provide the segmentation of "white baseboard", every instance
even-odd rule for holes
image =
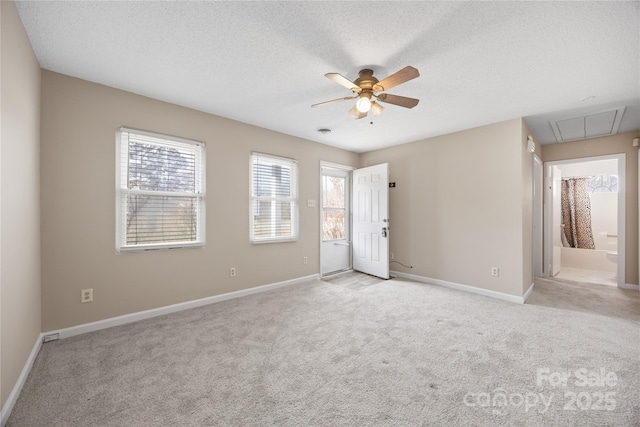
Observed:
[[[395,276],[412,280],[424,283],[432,284],[458,290],[477,294],[503,300],[519,304],[523,304],[533,289],[533,286],[530,287],[525,296],[521,297],[471,286],[441,280],[395,271],[391,271],[390,273]]]
[[[185,302],[134,313],[123,315],[89,323],[47,332],[42,335],[59,334],[60,339],[66,338],[86,333],[121,325],[176,312],[205,305],[267,291],[283,287],[318,279],[320,274],[316,274],[307,276],[280,282],[255,287]]]
[[[30,372],[34,362],[40,350],[44,334],[39,334],[26,362],[15,384],[4,405],[1,409],[0,426],[4,427],[12,410],[16,403],[21,391]]]
[[[533,291],[534,289],[534,283],[532,282],[529,288],[525,293],[523,296],[523,303],[527,303],[526,302]]]
[[[635,284],[625,284],[621,286],[618,286],[623,289],[634,290],[638,291],[639,289],[639,285]]]

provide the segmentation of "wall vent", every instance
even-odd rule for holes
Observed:
[[[54,333],[52,334],[44,335],[43,339],[43,343],[48,343],[46,342],[54,341],[59,339],[59,333]]]
[[[549,122],[557,142],[565,142],[612,135],[617,134],[625,110],[625,106],[620,108],[612,109],[578,117],[573,117]]]

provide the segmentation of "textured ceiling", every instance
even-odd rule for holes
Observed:
[[[41,2],[19,1],[17,6],[39,62],[43,68],[326,144],[362,152],[524,116],[541,143],[556,141],[547,122],[614,107],[627,106],[620,131],[640,129],[640,2],[352,2]],[[393,94],[419,98],[421,103],[411,110],[387,104],[382,115],[354,121],[348,114],[352,101],[311,109],[311,104],[351,95],[349,91],[324,77],[326,72],[337,72],[354,81],[360,68],[372,68],[380,79],[408,65],[418,68],[422,76],[388,91]],[[329,134],[317,133],[318,128],[332,128]]]

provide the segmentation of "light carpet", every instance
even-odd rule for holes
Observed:
[[[640,300],[638,293],[603,286],[587,288],[579,284],[539,280],[528,304],[520,305],[431,285],[395,279],[354,287],[318,280],[44,344],[8,422],[8,426],[189,426],[193,425],[282,426],[312,426],[531,425],[640,426]]]

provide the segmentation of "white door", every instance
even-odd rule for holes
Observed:
[[[562,224],[561,205],[561,169],[557,166],[552,166],[551,171],[551,177],[552,193],[551,204],[552,220],[551,224],[552,228],[552,247],[551,276],[555,276],[560,272],[561,262],[561,256],[562,242],[561,235],[564,224]]]
[[[322,167],[322,198],[321,202],[322,228],[321,259],[321,274],[324,275],[349,269],[351,268],[351,255],[349,198],[349,171]]]
[[[389,180],[388,163],[355,170],[352,175],[353,187],[353,227],[352,231],[353,251],[353,269],[365,273],[385,279],[389,279],[389,228],[388,205]]]

